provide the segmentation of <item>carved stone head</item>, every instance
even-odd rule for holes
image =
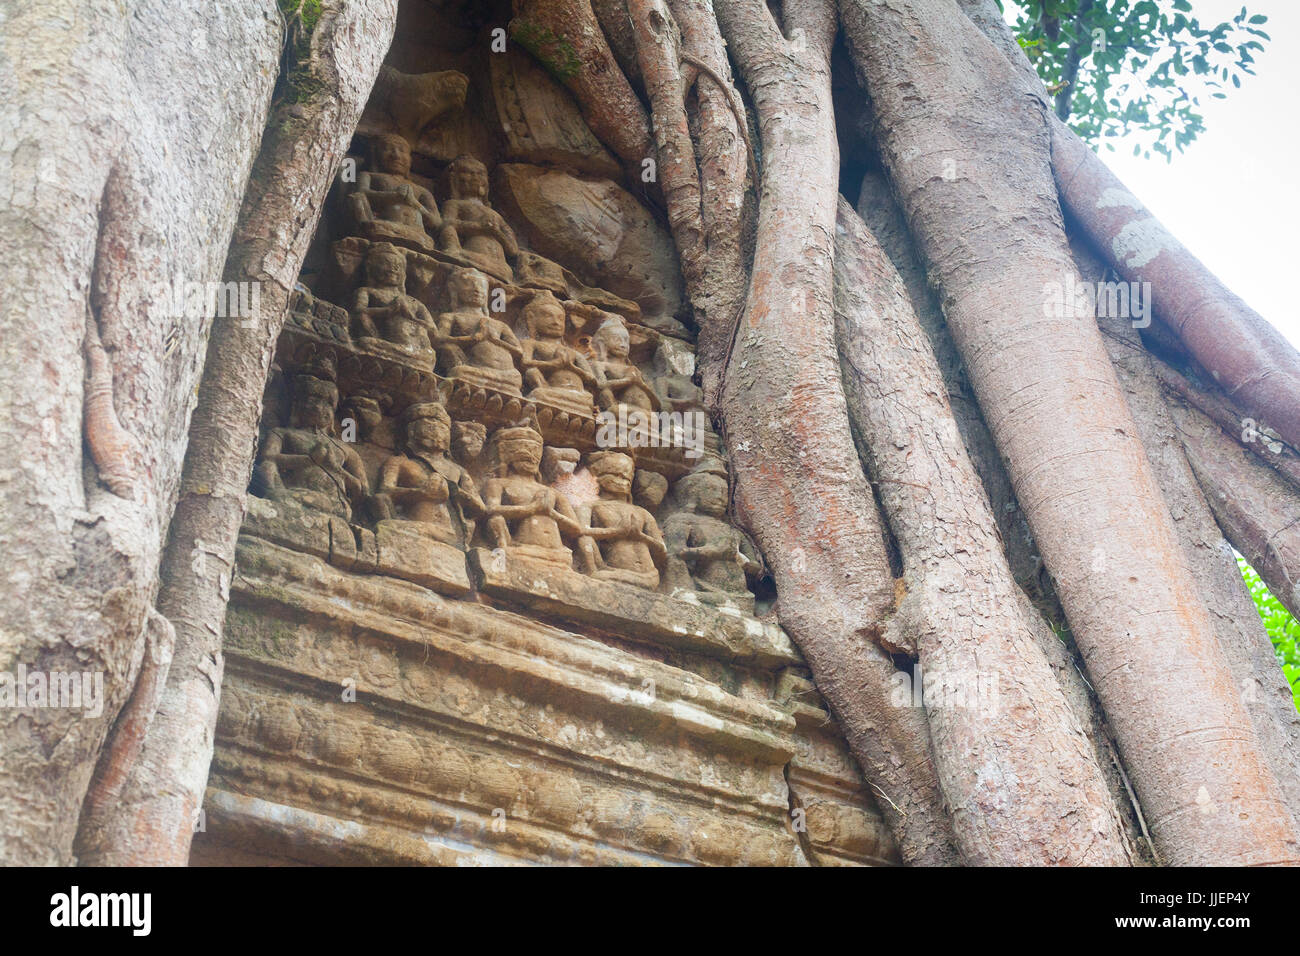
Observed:
[[[611,451],[599,451],[588,456],[588,468],[595,477],[599,486],[603,492],[620,500],[629,500],[635,471],[635,464],[631,457],[623,453]]]
[[[464,462],[471,462],[477,459],[481,453],[486,442],[487,432],[486,426],[480,422],[466,421],[458,421],[453,423],[452,430],[452,446],[457,458]]]
[[[332,428],[339,395],[336,386],[331,382],[313,375],[301,374],[295,378],[294,400],[291,425],[296,428],[327,431]]]
[[[645,470],[638,470],[633,481],[633,501],[652,513],[658,510],[668,492],[668,481],[666,477],[656,472]]]
[[[615,359],[617,361],[626,361],[630,352],[630,337],[625,324],[622,319],[616,316],[610,316],[598,328],[593,337],[592,342],[597,358],[601,360]]]
[[[466,266],[453,269],[447,280],[447,287],[453,311],[458,311],[467,308],[482,312],[487,312],[489,288],[487,276],[478,270]]]
[[[728,504],[728,483],[724,477],[710,472],[695,472],[681,478],[676,484],[674,491],[677,501],[684,507],[701,514],[721,519],[725,518]]]
[[[530,426],[514,426],[498,429],[493,436],[493,443],[498,477],[503,477],[512,472],[534,478],[538,476],[544,445],[542,434]]]
[[[554,339],[563,337],[566,327],[566,313],[564,307],[548,290],[534,297],[523,309],[523,317],[532,338]]]
[[[446,410],[441,404],[434,402],[414,403],[404,412],[405,436],[408,449],[413,453],[445,452],[450,448],[451,432],[451,420]]]
[[[411,165],[411,146],[403,136],[389,133],[382,133],[372,137],[370,144],[370,166],[374,171],[405,177],[409,176]]]
[[[354,393],[341,401],[339,407],[342,414],[353,419],[356,423],[360,437],[364,439],[371,437],[382,421],[385,404],[384,396],[374,394]]]
[[[392,288],[405,289],[406,260],[403,254],[391,243],[381,242],[372,245],[367,254],[365,267],[368,284],[378,288]]]
[[[467,154],[463,154],[455,159],[448,168],[449,188],[453,199],[478,199],[483,201],[487,199],[489,182],[487,168],[481,161]]]

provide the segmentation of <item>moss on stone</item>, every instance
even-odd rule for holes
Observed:
[[[512,37],[523,46],[551,73],[559,80],[564,81],[577,76],[581,71],[581,62],[573,45],[564,37],[556,34],[548,28],[525,21],[516,21],[512,25]]]
[[[309,34],[318,24],[322,15],[322,0],[278,0],[279,7],[287,20],[296,16],[300,21],[304,30]]]
[[[326,88],[324,82],[314,75],[311,65],[311,34],[320,23],[323,13],[322,0],[276,0],[287,24],[286,46],[286,74],[284,78],[284,88],[287,92],[287,100],[291,103],[303,103]]]

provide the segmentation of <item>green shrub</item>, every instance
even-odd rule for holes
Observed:
[[[1300,624],[1269,591],[1257,573],[1239,556],[1237,561],[1289,684],[1298,710],[1300,710]]]

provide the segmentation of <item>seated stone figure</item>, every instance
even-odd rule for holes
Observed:
[[[626,325],[620,317],[611,315],[597,329],[592,339],[592,347],[595,354],[594,366],[597,377],[601,407],[606,410],[621,405],[648,412],[661,410],[661,402],[637,366],[630,361],[630,339]]]
[[[483,493],[487,540],[490,547],[502,549],[508,557],[567,569],[572,567],[572,552],[564,543],[581,537],[582,528],[570,503],[564,495],[539,481],[539,470],[543,449],[543,440],[539,432],[530,426],[501,428],[492,437],[497,465],[497,474],[485,483]]]
[[[346,197],[346,206],[353,233],[367,239],[392,242],[426,252],[434,250],[436,244],[433,238],[443,223],[435,199],[428,189],[413,182],[410,177],[411,157],[409,144],[403,137],[392,134],[381,134],[371,138],[368,169],[358,174],[356,184]]]
[[[630,500],[635,468],[633,458],[619,452],[597,452],[589,456],[588,465],[600,488],[600,499],[577,508],[578,521],[584,526],[584,535],[579,542],[579,566],[582,571],[598,579],[620,581],[653,590],[659,586],[661,568],[666,564],[667,553],[662,535],[653,515]]]
[[[664,336],[656,350],[654,366],[651,379],[655,392],[669,410],[676,411],[694,410],[702,407],[703,395],[701,387],[694,382],[693,375],[695,367],[694,354],[688,351],[683,344]]]
[[[273,428],[266,438],[257,468],[257,478],[267,497],[276,500],[293,500],[307,507],[351,520],[353,505],[362,501],[368,490],[368,481],[363,461],[351,446],[332,436],[338,393],[333,382],[303,373],[295,378],[291,426]]]
[[[382,521],[401,521],[405,528],[447,544],[463,547],[473,529],[472,519],[483,513],[483,503],[469,472],[447,456],[451,438],[451,421],[446,411],[439,403],[414,403],[403,413],[405,453],[389,457],[381,468],[375,500],[375,515]]]
[[[448,170],[450,197],[443,205],[441,229],[438,234],[438,246],[441,251],[467,261],[482,270],[507,282],[513,281],[513,271],[508,260],[518,256],[519,249],[514,233],[503,217],[487,204],[488,174],[484,164],[470,155],[462,155],[453,161]]]
[[[544,292],[533,298],[523,310],[523,316],[529,330],[529,337],[523,341],[522,365],[529,398],[576,414],[590,416],[594,414],[594,403],[590,390],[596,387],[596,375],[588,360],[564,341],[567,318],[563,305],[549,292]]]
[[[639,445],[659,444],[658,440],[650,441],[650,433],[659,431],[657,421],[652,415],[662,408],[659,398],[647,382],[639,368],[629,360],[630,340],[626,325],[620,317],[611,315],[597,329],[592,339],[592,348],[595,355],[593,366],[596,373],[598,404],[602,410],[619,416],[619,421],[627,421],[627,427],[643,433]]]
[[[728,487],[725,477],[704,471],[690,474],[677,481],[674,492],[681,509],[667,518],[664,525],[664,536],[669,555],[665,578],[668,588],[675,593],[680,591],[693,592],[703,603],[717,604],[730,602],[747,609],[753,608],[753,598],[747,587],[747,577],[759,574],[762,568],[753,545],[745,535],[726,521]]]
[[[356,291],[351,312],[358,344],[386,343],[413,354],[432,365],[437,358],[430,335],[437,327],[427,308],[417,299],[405,292],[406,261],[403,254],[390,243],[375,243],[368,251],[366,261],[366,283]]]
[[[484,274],[474,268],[456,268],[449,277],[447,284],[453,310],[439,315],[435,340],[441,360],[439,368],[447,377],[493,388],[519,396],[523,379],[515,363],[522,355],[522,346],[508,325],[488,312],[488,280]]]

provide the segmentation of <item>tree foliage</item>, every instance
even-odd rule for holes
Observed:
[[[1055,98],[1056,112],[1085,140],[1095,145],[1122,136],[1135,138],[1134,155],[1149,156],[1152,150],[1171,160],[1174,152],[1183,150],[1203,132],[1202,98],[1225,99],[1230,88],[1240,88],[1243,74],[1253,74],[1253,62],[1270,36],[1261,28],[1268,17],[1250,13],[1245,6],[1231,20],[1208,26],[1195,17],[1189,0],[1009,0],[1004,6],[1022,47]]]
[[[1300,624],[1271,593],[1258,574],[1239,556],[1237,561],[1289,684],[1298,710],[1300,710]]]

